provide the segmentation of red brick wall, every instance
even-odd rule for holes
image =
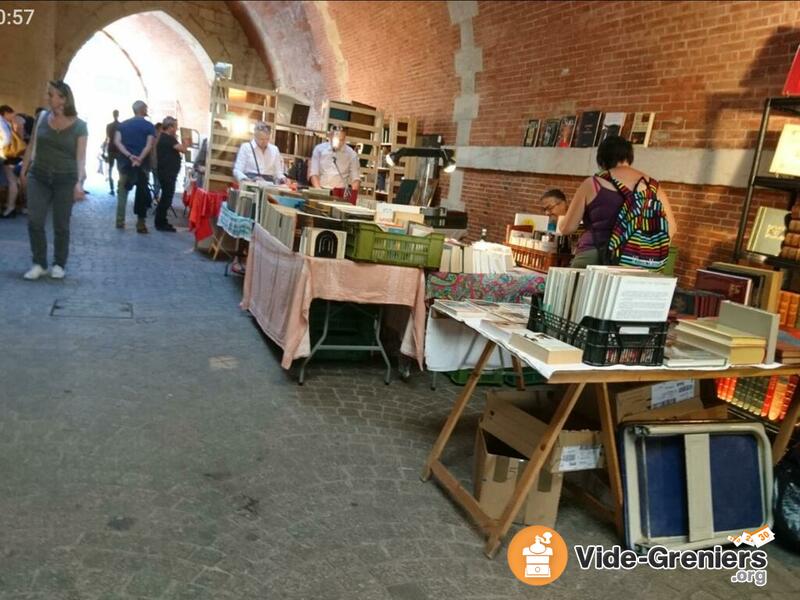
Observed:
[[[651,145],[660,147],[753,148],[764,98],[779,93],[800,37],[800,2],[557,2],[483,1],[473,22],[475,45],[483,50],[483,70],[475,76],[480,105],[477,119],[472,124],[471,145],[520,146],[528,118],[559,117],[584,110],[657,112]],[[340,94],[397,113],[419,116],[426,132],[443,132],[448,142],[454,141],[453,104],[461,86],[454,69],[454,54],[460,46],[459,28],[451,24],[445,2],[328,2],[327,6],[341,37],[340,48],[348,67],[344,89],[339,88],[333,53],[326,41],[327,33],[307,9],[317,49],[315,57],[331,97]],[[678,271],[688,281],[696,268],[714,259],[730,257],[744,190],[664,183],[674,203],[680,229],[676,240],[684,257]],[[557,184],[571,194],[581,178],[467,170],[462,198],[471,214],[473,236],[485,225],[497,240],[516,211],[529,210],[543,190]],[[783,206],[785,198],[773,195],[767,202]]]
[[[459,84],[454,68],[454,53],[460,45],[458,27],[450,24],[446,2],[328,2],[329,11],[336,22],[341,40],[341,50],[348,64],[348,82],[345,92],[350,99],[382,108],[388,114],[416,116],[420,121],[420,129],[430,133],[442,133],[449,144],[455,142],[455,126],[452,120],[453,101],[458,94]],[[329,54],[325,53],[324,58],[329,59]]]
[[[483,49],[484,72],[477,75],[476,87],[481,99],[479,115],[472,129],[472,145],[520,145],[528,118],[558,117],[583,110],[639,112],[656,111],[653,145],[675,147],[752,147],[764,96],[779,93],[800,38],[800,2],[505,2],[480,2],[475,24],[475,44]]]
[[[729,261],[733,252],[741,208],[744,201],[744,190],[720,186],[697,186],[663,183],[679,224],[679,231],[673,242],[679,249],[679,260],[675,270],[683,285],[689,285],[694,281],[695,271],[716,260]],[[571,198],[583,178],[578,177],[560,176],[545,176],[497,171],[466,170],[462,196],[469,198],[470,238],[477,239],[483,226],[488,229],[488,239],[499,242],[503,239],[506,224],[512,223],[516,212],[534,212],[542,207],[540,200],[543,193],[552,188],[559,188]],[[782,194],[760,193],[750,210],[751,223],[758,205],[786,208],[786,199]]]
[[[583,110],[657,112],[651,146],[676,147],[753,148],[765,97],[779,94],[800,38],[800,2],[542,2],[481,2],[475,22],[475,44],[482,48],[484,71],[477,76],[476,91],[481,95],[479,114],[472,127],[471,145],[521,145],[527,119],[557,117]],[[678,271],[684,285],[693,280],[695,269],[715,260],[731,258],[744,190],[722,187],[664,184],[678,218],[679,232],[675,241],[682,251]],[[558,185],[571,195],[581,178],[468,170],[462,196],[470,212],[472,237],[487,225],[492,239],[498,240],[515,212],[530,209],[545,189]],[[763,195],[766,205],[785,206],[785,196]],[[640,32],[626,44],[621,43],[622,31]]]

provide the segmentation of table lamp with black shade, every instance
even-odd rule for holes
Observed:
[[[435,170],[441,160],[444,172],[451,173],[455,170],[456,166],[452,151],[441,147],[403,147],[387,155],[386,162],[391,167],[396,166],[403,157],[416,157],[425,159],[426,167],[421,177],[418,196],[420,205],[429,206],[434,194],[437,181]]]

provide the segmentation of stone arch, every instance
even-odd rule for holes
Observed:
[[[141,0],[101,3],[58,3],[58,22],[65,25],[56,29],[55,50],[55,71],[58,76],[64,75],[72,59],[86,42],[98,31],[120,19],[141,13],[160,12],[171,18],[170,24],[177,23],[181,28],[176,30],[185,40],[188,33],[212,62],[229,62],[236,65],[245,59],[251,64],[253,55],[232,55],[221,31],[237,29],[241,35],[241,27],[224,3],[161,2],[156,0]],[[266,72],[249,82],[264,86],[273,80],[270,65],[261,65]],[[252,64],[238,65],[241,69],[254,71]],[[253,78],[251,72],[247,78]]]

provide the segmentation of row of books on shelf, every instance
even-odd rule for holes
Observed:
[[[782,421],[793,398],[800,378],[796,375],[774,375],[770,377],[744,378],[721,378],[716,380],[716,390],[718,398],[755,416],[777,422]]]
[[[567,115],[559,118],[533,119],[528,121],[523,142],[523,146],[556,147],[590,147],[598,145],[608,136],[622,135],[628,114],[621,112],[586,111],[577,115]],[[627,135],[631,142],[637,145],[648,146],[656,114],[652,112],[636,112],[633,117],[633,121]]]
[[[447,239],[443,248],[439,270],[440,272],[463,273],[477,274],[481,273],[492,274],[502,274],[514,269],[516,265],[510,248],[504,245],[481,241],[469,245],[455,240]]]
[[[671,307],[671,312],[677,315],[696,317],[694,318],[718,316],[721,302],[727,298],[724,295],[719,293],[702,290],[692,289],[676,288]]]
[[[663,322],[667,320],[677,280],[651,271],[621,267],[592,265],[584,269],[561,267],[551,267],[548,273],[542,305],[545,312],[578,323],[585,317],[628,322]]]
[[[780,325],[783,327],[789,327],[793,328],[800,327],[800,322],[798,318],[800,315],[800,294],[788,291],[781,291],[779,299],[778,312],[780,319]]]

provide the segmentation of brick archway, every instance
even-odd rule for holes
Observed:
[[[256,85],[265,86],[271,85],[274,76],[268,64],[263,64],[254,48],[240,43],[244,37],[242,28],[225,3],[160,2],[155,0],[142,0],[135,2],[127,1],[107,3],[63,2],[57,4],[59,26],[56,31],[54,72],[59,76],[64,76],[71,61],[83,45],[98,31],[120,19],[137,14],[158,11],[164,13],[179,23],[195,40],[212,62],[230,62],[236,66],[237,79]]]

